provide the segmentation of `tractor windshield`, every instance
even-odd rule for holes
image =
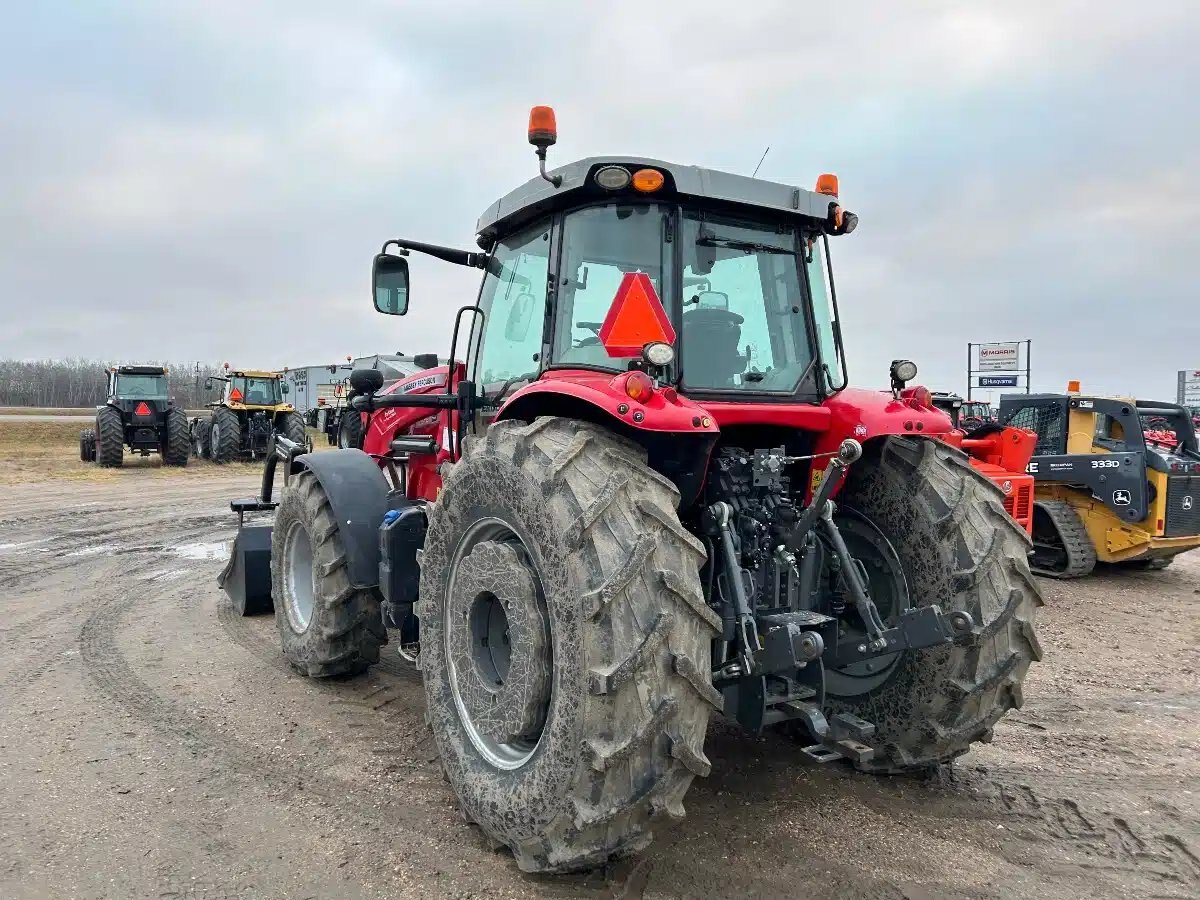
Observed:
[[[248,405],[274,406],[281,402],[279,379],[242,376],[236,376],[231,380],[230,391],[230,400]],[[235,391],[240,394],[240,400],[235,399]]]
[[[165,375],[142,374],[117,374],[115,392],[117,397],[123,399],[168,399],[168,383]]]

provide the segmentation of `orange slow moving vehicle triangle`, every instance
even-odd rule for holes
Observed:
[[[231,402],[239,403],[243,401],[243,396],[240,390],[236,387],[231,390],[229,398]]]
[[[599,332],[599,340],[611,357],[637,357],[647,343],[659,342],[674,344],[676,335],[652,282],[646,273],[625,273]]]

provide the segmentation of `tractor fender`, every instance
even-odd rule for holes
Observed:
[[[834,452],[843,439],[852,438],[862,443],[871,439],[893,435],[943,438],[953,432],[953,425],[947,413],[935,408],[922,406],[907,398],[896,399],[888,392],[847,388],[826,399],[822,404],[830,413],[829,427],[817,438],[814,453]]]
[[[296,457],[293,471],[302,468],[312,472],[326,493],[342,536],[346,554],[347,570],[352,586],[357,589],[375,587],[379,582],[379,527],[387,510],[389,485],[377,463],[365,453],[355,448],[305,454]]]
[[[680,395],[671,387],[659,387],[643,402],[634,401],[625,390],[626,379],[631,373],[614,374],[589,370],[549,370],[540,379],[520,389],[499,408],[496,420],[517,419],[532,421],[543,416],[570,418],[591,422],[637,443],[646,449],[649,466],[675,483],[680,492],[680,503],[685,506],[697,497],[704,483],[709,457],[720,432],[715,419],[706,408]]]
[[[632,372],[616,374],[586,370],[549,370],[539,379],[517,390],[499,409],[497,419],[521,418],[531,421],[539,415],[564,415],[559,409],[592,409],[604,416],[595,422],[610,425],[615,422],[634,432],[666,432],[717,437],[719,427],[705,408],[679,394],[671,387],[660,387],[644,402],[635,401],[626,393],[625,384]]]

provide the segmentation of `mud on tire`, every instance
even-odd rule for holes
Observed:
[[[325,677],[360,673],[379,660],[381,646],[387,642],[377,589],[354,589],[346,565],[345,547],[325,491],[312,473],[304,470],[284,492],[277,510],[272,536],[271,569],[274,612],[284,655],[292,666],[309,677]]]
[[[1022,683],[1030,663],[1042,657],[1034,629],[1035,609],[1043,603],[1026,561],[1030,538],[1003,510],[1001,490],[974,470],[962,452],[934,440],[894,436],[875,446],[854,468],[838,502],[870,519],[891,542],[903,568],[914,607],[938,603],[944,612],[966,610],[977,624],[974,634],[952,645],[905,653],[886,682],[863,694],[828,698],[829,712],[848,710],[876,724],[876,759],[861,766],[864,770],[883,773],[918,770],[948,761],[965,752],[973,742],[990,740],[993,726],[1008,710],[1022,705]]]
[[[110,406],[105,406],[98,411],[96,425],[96,458],[101,467],[121,467],[123,460],[124,438],[124,426],[122,417],[119,411]]]
[[[510,847],[524,871],[561,872],[593,866],[648,845],[655,818],[683,816],[682,799],[694,776],[710,772],[703,748],[708,717],[722,702],[710,679],[710,643],[721,622],[703,601],[698,573],[705,556],[703,545],[681,527],[675,511],[679,498],[676,488],[646,465],[644,450],[593,425],[546,416],[533,423],[499,422],[467,447],[465,457],[448,471],[444,488],[430,515],[420,585],[421,664],[431,724],[446,772],[466,815],[494,840]],[[545,689],[541,730],[525,728],[529,756],[506,769],[490,762],[465,724],[461,709],[476,701],[451,684],[470,659],[454,658],[463,644],[459,630],[471,627],[459,614],[486,595],[466,596],[482,587],[503,594],[514,582],[529,583],[548,624],[544,644],[532,639],[512,648],[512,666],[525,681],[522,703],[541,686],[536,647],[548,647],[553,690]],[[489,567],[471,565],[479,552],[513,569],[507,588],[487,582]],[[538,623],[536,609],[513,626]],[[471,724],[477,734],[490,726]]]

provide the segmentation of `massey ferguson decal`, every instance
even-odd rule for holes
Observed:
[[[399,390],[400,393],[409,393],[419,389],[432,386],[436,386],[441,387],[446,385],[446,373],[439,374],[420,377],[402,384]]]

